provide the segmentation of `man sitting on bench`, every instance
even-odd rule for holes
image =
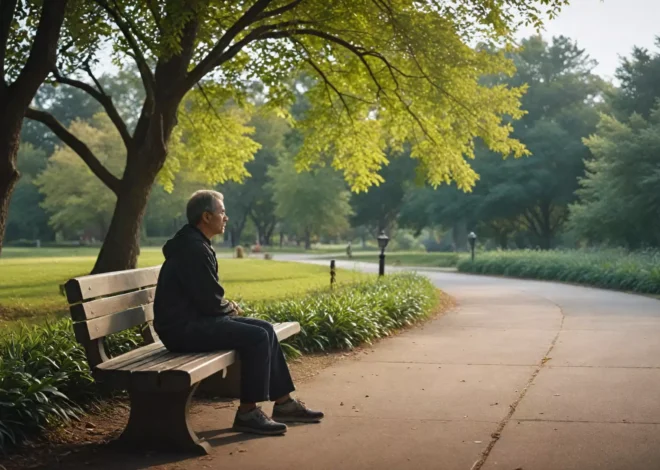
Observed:
[[[240,405],[232,427],[237,431],[272,435],[287,432],[286,422],[319,422],[324,416],[322,412],[310,410],[300,401],[289,396],[295,389],[278,339],[271,324],[262,320],[238,316],[242,313],[236,303],[225,299],[225,291],[218,281],[218,266],[215,252],[210,241],[213,236],[223,234],[228,220],[225,210],[223,194],[215,191],[199,190],[192,195],[186,208],[188,222],[163,248],[165,260],[159,275],[154,304],[154,327],[163,343],[169,350],[177,352],[205,352],[234,349],[239,353],[241,364],[241,390]],[[275,401],[272,419],[267,416],[256,403],[271,400]]]

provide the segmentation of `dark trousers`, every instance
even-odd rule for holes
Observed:
[[[278,399],[295,390],[284,355],[272,325],[267,321],[251,318],[234,316],[204,318],[189,324],[184,330],[181,340],[174,349],[184,352],[207,352],[221,350],[235,349],[239,354],[241,362],[241,403],[254,403]]]

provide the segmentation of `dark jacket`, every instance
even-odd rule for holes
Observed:
[[[185,225],[173,238],[166,242],[163,248],[165,259],[159,275],[154,302],[154,328],[165,345],[176,345],[182,338],[183,331],[190,322],[194,322],[206,317],[228,315],[232,310],[231,304],[224,298],[225,292],[218,279],[218,266],[215,252],[210,242],[200,230],[190,225]]]

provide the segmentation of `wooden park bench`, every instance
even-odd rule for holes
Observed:
[[[153,328],[153,303],[160,266],[74,278],[64,284],[77,341],[83,345],[94,379],[98,382],[116,389],[128,390],[130,398],[130,414],[129,421],[120,439],[128,444],[142,448],[208,453],[210,445],[196,436],[189,423],[189,409],[192,396],[204,380],[204,388],[218,396],[237,398],[240,389],[240,370],[238,354],[234,350],[187,354],[169,352],[159,340]],[[141,330],[145,345],[127,353],[111,358],[107,355],[104,337],[138,326],[142,326]],[[275,330],[280,341],[301,331],[297,322],[275,324]]]

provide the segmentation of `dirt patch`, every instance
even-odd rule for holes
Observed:
[[[77,421],[50,431],[41,437],[23,445],[19,451],[7,457],[0,456],[0,470],[19,470],[43,468],[59,468],[63,463],[84,465],[102,452],[111,452],[112,443],[121,433],[128,421],[129,411],[129,403],[127,397],[119,397],[93,406],[89,413]],[[349,351],[339,351],[311,354],[289,361],[290,370],[295,383],[302,384],[312,379],[322,371],[338,362],[348,360],[356,360],[371,352],[383,338],[370,345],[364,345]],[[235,408],[239,402],[230,399],[224,400],[195,398],[191,410],[191,414],[202,413],[210,408]],[[453,298],[441,292],[439,296],[439,305],[427,321],[435,319],[454,308],[456,304]],[[423,326],[425,322],[421,322],[415,325],[402,329],[398,333]],[[168,466],[155,468],[172,468]]]

